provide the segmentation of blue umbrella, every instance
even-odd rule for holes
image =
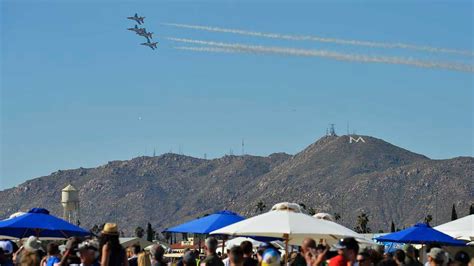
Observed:
[[[224,210],[225,211],[220,211],[210,215],[193,220],[177,226],[166,229],[164,232],[177,233],[186,233],[207,234],[211,232],[231,224],[244,220],[245,218],[235,213],[230,211]]]
[[[48,210],[40,208],[34,208],[22,215],[13,218],[0,221],[0,235],[10,236],[17,238],[24,238],[30,236],[60,238],[68,238],[72,236],[86,236],[91,234],[90,232],[61,219],[49,214]]]
[[[411,227],[401,231],[389,234],[376,238],[377,241],[384,242],[410,243],[413,244],[423,244],[436,243],[448,245],[466,245],[463,241],[456,240],[450,236],[443,233],[432,228],[428,225],[423,223],[419,223]]]

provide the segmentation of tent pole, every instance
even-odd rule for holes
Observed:
[[[288,262],[288,257],[289,259],[288,252],[288,248],[289,236],[288,234],[284,234],[285,244],[285,266],[287,266]]]

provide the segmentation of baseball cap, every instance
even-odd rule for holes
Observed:
[[[349,249],[354,250],[358,249],[358,242],[354,239],[356,238],[351,237],[347,237],[340,240],[335,246],[336,249]]]
[[[11,242],[9,241],[0,241],[0,247],[4,252],[4,254],[9,254],[13,253],[13,246]]]
[[[440,248],[438,248],[434,247],[436,248],[431,248],[430,253],[429,251],[428,256],[435,260],[436,261],[444,261],[445,259],[445,252]]]

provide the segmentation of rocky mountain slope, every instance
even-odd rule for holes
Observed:
[[[366,141],[350,142],[349,136],[328,136],[322,138],[299,153],[293,156],[282,153],[273,154],[267,157],[249,156],[226,156],[218,159],[208,160],[173,154],[166,154],[154,157],[140,157],[125,161],[113,161],[100,167],[87,169],[83,168],[55,172],[50,175],[30,180],[14,188],[0,191],[0,218],[4,218],[17,211],[39,206],[47,208],[56,215],[61,215],[60,190],[70,183],[80,190],[81,208],[81,223],[86,228],[108,221],[117,221],[128,234],[137,226],[143,226],[148,222],[161,229],[207,213],[226,208],[247,216],[256,215],[255,205],[261,200],[269,209],[274,202],[287,201],[301,203],[314,210],[341,214],[343,224],[353,227],[358,214],[364,212],[369,214],[369,225],[373,231],[388,230],[392,219],[400,228],[422,220],[428,214],[432,214],[438,224],[450,218],[452,204],[456,205],[460,216],[466,215],[473,198],[472,184],[474,169],[474,157],[462,157],[446,160],[433,160],[392,145],[382,140],[367,136],[360,136]]]

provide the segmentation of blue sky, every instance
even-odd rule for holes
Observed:
[[[345,134],[347,124],[359,134],[372,135],[412,151],[438,159],[473,155],[473,74],[437,69],[425,69],[408,66],[343,62],[322,58],[310,58],[269,55],[200,53],[173,49],[176,44],[163,37],[174,37],[309,49],[323,49],[341,52],[399,56],[473,64],[473,59],[454,55],[426,53],[397,49],[377,49],[322,43],[275,40],[174,28],[160,25],[164,22],[195,24],[279,33],[313,35],[346,39],[407,43],[473,51],[473,7],[470,1],[172,1],[1,1],[1,133],[0,189],[11,187],[31,178],[46,175],[59,169],[98,166],[108,161],[129,159],[141,155],[151,155],[155,147],[158,154],[170,151],[201,157],[206,153],[209,158],[220,157],[232,150],[239,155],[241,139],[245,139],[247,154],[266,155],[275,152],[296,153],[323,135],[329,123],[335,123],[339,134]],[[154,33],[159,44],[157,52],[139,45],[144,40],[126,29],[134,23],[124,18],[137,12],[146,16],[145,27]]]

